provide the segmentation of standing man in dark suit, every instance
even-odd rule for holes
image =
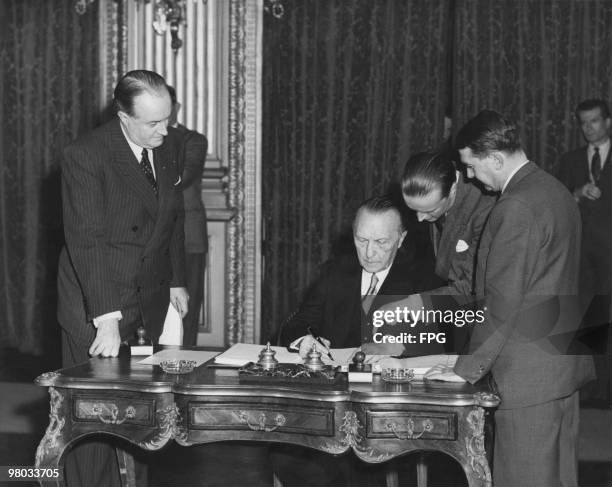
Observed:
[[[82,362],[93,356],[109,357],[118,355],[120,342],[133,336],[138,326],[144,326],[150,339],[156,340],[160,334],[170,302],[182,316],[188,311],[188,296],[184,286],[183,206],[175,145],[167,136],[167,126],[171,111],[171,102],[164,79],[155,72],[139,70],[129,72],[120,79],[114,91],[114,102],[117,112],[116,118],[80,138],[65,149],[62,171],[62,185],[65,244],[60,257],[58,277],[58,317],[62,330],[63,364],[67,366]],[[106,444],[94,442],[77,447],[66,463],[68,485],[96,486],[113,484],[116,470],[115,451]]]
[[[576,117],[580,124],[587,145],[564,154],[560,159],[558,177],[572,193],[579,205],[582,218],[582,252],[580,289],[585,305],[590,304],[589,310],[585,318],[585,327],[599,327],[589,335],[593,342],[604,345],[597,351],[609,355],[598,356],[596,362],[598,373],[599,398],[612,405],[612,361],[609,356],[612,355],[612,331],[610,331],[610,315],[612,288],[612,169],[610,145],[610,131],[612,124],[609,108],[605,101],[597,99],[590,99],[582,102],[576,107]]]
[[[577,486],[578,389],[593,377],[592,357],[566,355],[551,346],[550,339],[558,333],[572,332],[578,325],[578,314],[572,319],[565,314],[571,310],[566,305],[578,291],[580,240],[580,220],[578,210],[570,194],[557,180],[528,160],[521,146],[516,126],[494,111],[484,110],[467,123],[458,133],[456,142],[462,161],[466,164],[468,177],[475,177],[489,190],[502,193],[489,216],[482,235],[477,259],[476,290],[486,301],[486,323],[474,327],[468,355],[460,356],[452,372],[441,367],[429,375],[430,379],[443,379],[454,374],[474,383],[490,372],[497,384],[502,401],[495,417],[496,427],[493,474],[495,487],[533,486],[544,487]]]
[[[185,276],[187,291],[190,297],[190,308],[183,320],[183,346],[196,346],[199,322],[200,309],[203,301],[205,264],[208,248],[207,219],[201,192],[201,182],[207,151],[208,143],[205,136],[182,125],[177,123],[177,115],[182,105],[177,101],[175,88],[168,86],[173,108],[169,123],[179,135],[179,169],[182,174],[182,180],[180,186],[183,192],[185,216],[184,226],[185,242]]]

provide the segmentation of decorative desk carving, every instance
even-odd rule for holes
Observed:
[[[251,420],[249,413],[246,411],[240,411],[238,415],[240,421],[248,426],[251,430],[256,431],[271,432],[285,425],[286,419],[284,415],[277,413],[273,420],[274,424],[273,426],[267,426],[267,417],[264,412],[260,412],[256,422],[254,424]]]
[[[143,448],[149,450],[157,450],[161,448],[172,439],[176,439],[180,443],[186,441],[186,431],[180,426],[181,416],[178,407],[174,403],[162,409],[157,411],[158,426],[159,430],[153,438],[138,444]]]
[[[59,442],[65,423],[65,418],[61,417],[61,408],[63,400],[63,396],[53,387],[49,387],[50,401],[49,423],[44,436],[37,449],[35,463],[37,468],[42,462],[43,458],[48,456],[59,447]],[[58,375],[54,372],[47,374],[56,374],[52,377]]]
[[[252,382],[294,383],[321,384],[332,384],[342,382],[344,377],[339,371],[339,367],[335,367],[327,365],[320,370],[313,371],[304,364],[291,364],[281,363],[272,368],[264,368],[261,364],[251,362],[239,369],[239,376],[241,381]]]
[[[413,418],[408,418],[405,424],[406,429],[400,429],[396,423],[392,421],[386,424],[386,428],[394,434],[398,439],[405,440],[410,440],[419,439],[427,432],[431,432],[434,428],[434,424],[430,419],[426,419],[421,422],[421,432],[416,434],[415,430],[415,426]]]
[[[93,406],[92,411],[98,418],[102,422],[106,424],[112,424],[119,425],[130,419],[134,419],[136,415],[136,410],[134,406],[128,406],[124,412],[123,418],[119,419],[119,409],[116,404],[95,403]],[[105,412],[109,412],[110,416],[106,417],[104,416]]]
[[[478,478],[485,480],[487,486],[490,486],[492,481],[491,472],[486,458],[484,430],[485,418],[485,410],[479,407],[475,407],[467,416],[467,421],[471,430],[471,434],[465,440],[471,468],[476,474]]]

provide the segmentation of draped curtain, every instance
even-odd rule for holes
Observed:
[[[610,100],[612,93],[612,2],[605,0],[455,0],[455,36],[453,42],[454,109],[453,116],[456,128],[483,108],[496,109],[518,121],[528,156],[548,171],[555,172],[559,155],[581,143],[580,131],[573,114],[575,106],[583,99],[596,97]]]
[[[57,260],[63,237],[62,231],[59,168],[63,147],[79,134],[97,125],[98,119],[100,73],[97,4],[91,5],[85,15],[81,16],[74,11],[74,0],[2,0],[0,8],[1,29],[0,70],[0,152],[2,159],[0,179],[0,345],[19,348],[22,352],[39,353],[57,341],[58,329],[55,314],[55,283]]]
[[[446,0],[412,1],[382,0],[283,0],[284,14],[280,19],[268,12],[264,18],[263,99],[263,153],[264,274],[262,296],[262,338],[270,336],[297,305],[306,286],[315,276],[319,265],[334,252],[339,236],[350,232],[350,224],[360,201],[374,194],[383,194],[396,178],[410,153],[438,146],[442,142],[444,109],[449,101],[447,54],[450,3]]]

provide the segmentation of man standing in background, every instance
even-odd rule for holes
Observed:
[[[177,116],[181,106],[177,99],[175,89],[171,86],[167,86],[172,102],[172,113],[170,117],[169,124],[179,136],[179,155],[178,162],[182,177],[180,187],[183,191],[183,195],[185,214],[184,226],[185,242],[185,277],[187,290],[190,297],[190,304],[189,311],[183,320],[183,346],[196,346],[200,311],[203,299],[204,272],[208,247],[207,220],[205,208],[202,201],[201,188],[201,180],[207,152],[208,143],[205,136],[182,125],[177,122]]]
[[[612,352],[612,333],[610,329],[610,316],[612,288],[612,170],[609,132],[612,125],[609,108],[605,101],[597,99],[591,99],[581,102],[576,109],[576,118],[580,124],[583,136],[589,145],[570,151],[560,158],[558,177],[572,193],[579,205],[582,218],[582,242],[580,292],[585,306],[589,306],[584,322],[585,328],[596,327],[589,331],[584,339],[594,346],[599,354],[596,358],[598,381],[598,389],[595,393],[595,399],[602,401],[608,406],[612,406],[612,361],[609,356]]]
[[[166,130],[173,106],[165,82],[159,74],[150,71],[138,70],[129,72],[120,79],[114,91],[114,103],[117,114],[111,121],[83,136],[65,149],[62,170],[62,193],[65,245],[60,256],[58,275],[58,320],[62,328],[62,351],[64,367],[84,362],[91,356],[117,357],[121,341],[133,337],[138,327],[143,325],[149,338],[156,342],[161,332],[169,303],[173,304],[182,317],[188,311],[188,296],[184,286],[183,201],[175,186],[181,182],[177,162],[178,150]],[[115,449],[107,442],[85,440],[66,456],[66,481],[69,486],[97,487],[118,484],[118,473]]]

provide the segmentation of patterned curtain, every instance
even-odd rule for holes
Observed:
[[[395,179],[410,153],[437,146],[442,142],[444,109],[449,101],[447,53],[449,2],[445,0],[283,0],[284,15],[278,19],[269,11],[264,18],[263,105],[263,155],[264,274],[262,298],[262,338],[270,336],[297,305],[306,286],[315,276],[319,265],[332,255],[339,236],[350,232],[350,222],[360,201],[374,194],[382,194]]]
[[[0,9],[2,43],[0,53],[0,153],[2,157],[0,181],[0,345],[19,348],[22,352],[41,353],[44,346],[57,341],[58,329],[55,314],[55,283],[57,260],[63,237],[62,233],[59,170],[62,148],[81,132],[92,128],[98,122],[99,92],[98,21],[97,4],[92,5],[83,17],[75,13],[73,0],[3,0]]]
[[[612,2],[604,0],[456,0],[454,51],[454,118],[458,127],[483,108],[493,108],[519,121],[522,138],[530,158],[549,171],[555,171],[559,155],[581,143],[579,128],[574,119],[573,110],[580,100],[596,97],[611,99],[612,92]]]

